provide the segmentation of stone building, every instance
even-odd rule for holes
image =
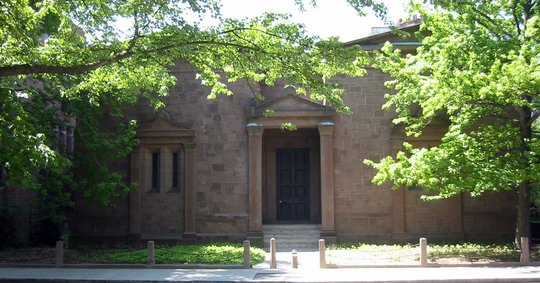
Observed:
[[[266,237],[288,229],[299,234],[309,234],[315,239],[321,237],[331,241],[348,242],[352,241],[391,242],[415,241],[421,236],[433,239],[456,240],[487,240],[512,241],[515,220],[515,195],[511,192],[488,194],[480,198],[461,195],[443,201],[425,202],[421,200],[422,188],[401,188],[395,191],[372,184],[373,170],[362,163],[364,159],[378,160],[399,150],[404,140],[423,147],[436,144],[445,130],[445,121],[434,121],[419,138],[406,137],[402,128],[392,124],[393,112],[381,110],[387,90],[383,83],[390,78],[376,69],[368,69],[367,75],[361,78],[338,77],[346,89],[345,103],[353,110],[351,115],[337,113],[330,107],[291,93],[281,85],[270,87],[261,85],[258,90],[266,99],[258,103],[243,82],[230,84],[235,96],[206,100],[210,90],[195,79],[195,73],[189,65],[180,62],[170,70],[179,82],[166,100],[166,107],[157,113],[142,104],[132,110],[133,117],[141,121],[138,135],[142,143],[129,159],[116,164],[117,169],[140,186],[113,209],[96,208],[80,202],[76,208],[72,228],[74,237],[199,241],[208,240],[239,240],[247,238],[259,242]],[[400,38],[386,32],[350,42],[371,50],[379,48],[384,41],[391,40],[402,50],[413,52],[419,43],[411,38]],[[280,125],[288,122],[295,123],[297,131],[282,131]],[[266,109],[272,109],[273,115],[265,116]],[[416,29],[418,24],[404,29]]]

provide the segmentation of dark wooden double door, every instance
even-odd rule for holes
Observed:
[[[276,191],[277,211],[277,221],[308,221],[310,218],[310,190],[309,149],[276,149],[276,166],[277,186]]]

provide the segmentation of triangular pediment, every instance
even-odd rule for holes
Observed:
[[[290,94],[285,96],[272,100],[251,108],[249,115],[251,117],[294,117],[311,116],[309,117],[318,116],[334,116],[335,112],[331,107],[312,101],[302,96],[293,94]]]
[[[195,131],[184,126],[182,124],[171,121],[166,116],[160,115],[154,119],[149,121],[141,122],[137,130],[137,135],[139,138],[160,137],[176,137],[180,138],[187,137],[192,137],[195,135]]]

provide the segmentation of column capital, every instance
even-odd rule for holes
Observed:
[[[262,123],[255,122],[251,122],[246,125],[246,126],[249,136],[262,136],[263,131],[263,127]]]
[[[333,135],[335,124],[336,123],[328,121],[324,121],[319,123],[318,124],[319,135]]]

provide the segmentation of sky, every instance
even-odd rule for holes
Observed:
[[[326,38],[330,36],[339,36],[342,41],[347,41],[354,40],[369,35],[372,27],[380,27],[385,25],[372,14],[365,17],[359,17],[353,9],[347,5],[346,0],[317,0],[317,8],[307,7],[305,12],[300,12],[294,4],[294,0],[222,0],[222,11],[223,16],[233,18],[242,18],[258,16],[265,12],[272,12],[292,14],[292,21],[304,23],[309,34],[314,36],[316,35],[322,38]],[[381,0],[388,6],[389,12],[389,19],[394,23],[401,18],[406,18],[406,13],[404,7],[408,0]]]

